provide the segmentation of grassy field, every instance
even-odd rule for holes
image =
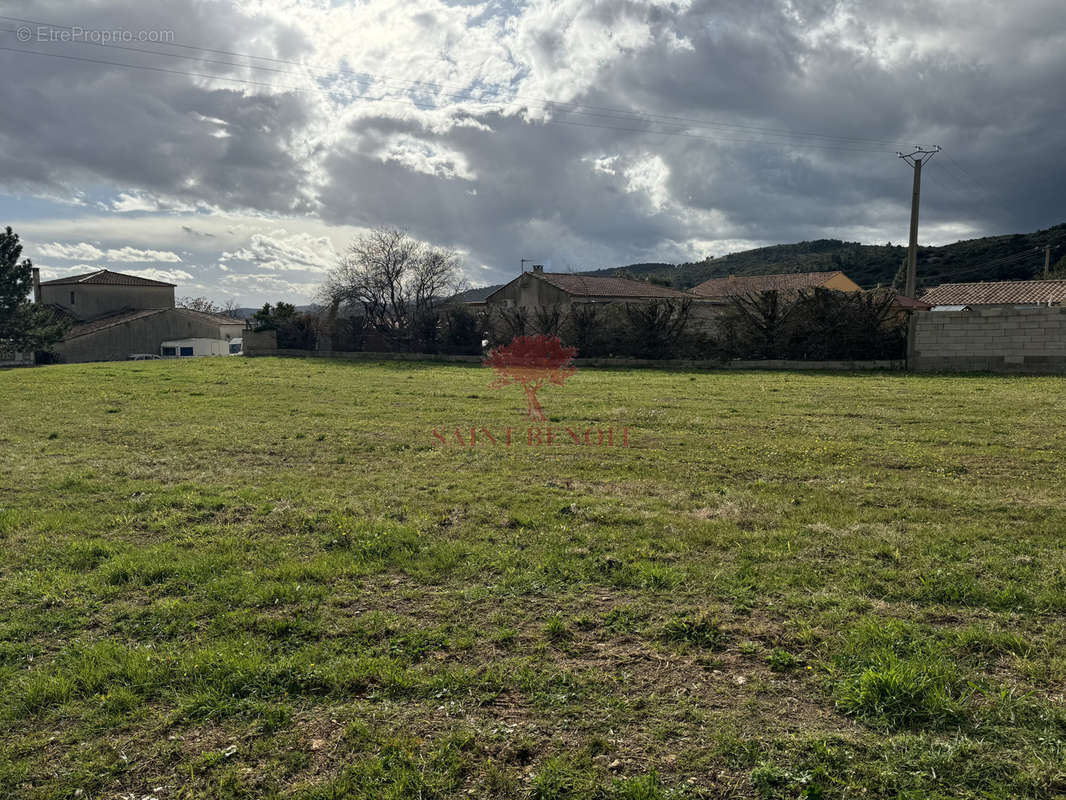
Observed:
[[[481,367],[230,358],[49,367],[0,373],[0,685],[0,797],[7,798],[606,798],[1052,798],[1066,794],[1066,398],[1063,378],[586,371],[540,395],[556,433],[552,446],[529,446],[519,389],[488,389],[492,374]],[[614,447],[575,444],[563,429],[614,428]],[[485,426],[498,438],[460,447],[453,431]]]

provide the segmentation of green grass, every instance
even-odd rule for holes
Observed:
[[[540,394],[555,431],[553,446],[529,446],[520,391],[488,389],[492,376],[480,367],[236,358],[71,366],[0,372],[0,689],[0,797],[25,798],[407,798],[498,797],[633,800],[668,798],[1052,798],[1066,793],[1066,554],[1066,379],[585,370]],[[576,445],[564,428],[629,430],[629,448]],[[494,433],[468,447],[470,428]]]

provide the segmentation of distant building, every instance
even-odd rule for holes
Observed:
[[[534,309],[556,307],[566,311],[573,303],[606,302],[626,302],[669,299],[682,300],[692,296],[680,291],[650,283],[615,277],[592,277],[563,273],[545,273],[539,267],[530,272],[525,272],[510,282],[498,288],[482,300],[470,302],[469,305],[482,305],[493,307]]]
[[[1029,280],[1025,281],[1009,281],[942,284],[929,290],[920,297],[922,301],[933,306],[935,310],[947,310],[942,307],[950,307],[955,310],[977,307],[1056,306],[1066,304],[1066,280]]]
[[[235,338],[228,341],[214,338],[186,338],[188,339],[170,340],[161,343],[161,356],[166,357],[191,357],[232,355],[241,353],[241,338]]]
[[[750,276],[731,276],[711,279],[698,285],[691,290],[693,294],[700,297],[724,300],[733,297],[773,290],[783,291],[813,288],[822,288],[848,292],[861,291],[861,287],[840,271],[825,272],[791,273]]]
[[[932,304],[927,303],[922,300],[918,300],[899,293],[895,295],[895,305],[899,308],[908,311],[927,311],[933,308]]]
[[[190,339],[208,339],[218,342],[217,349],[229,353],[229,341],[242,336],[244,322],[229,317],[175,307],[175,284],[104,270],[40,282],[38,271],[34,272],[35,300],[68,317],[74,323],[62,341],[54,348],[60,359],[66,362],[125,360],[136,354],[162,354],[163,341]]]
[[[80,321],[86,322],[122,311],[175,308],[175,285],[141,277],[104,270],[66,277],[39,283],[39,302],[49,305]]]

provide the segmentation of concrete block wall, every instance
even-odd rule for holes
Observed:
[[[247,356],[270,356],[278,354],[276,330],[259,331],[245,330],[242,335],[242,352]]]
[[[910,368],[920,371],[977,371],[1066,374],[1066,307],[992,307],[958,312],[921,312],[913,314],[910,347]]]

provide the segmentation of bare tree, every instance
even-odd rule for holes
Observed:
[[[689,297],[679,300],[668,299],[637,303],[626,303],[624,309],[633,341],[634,350],[644,356],[654,358],[664,358],[669,356],[689,326],[692,301]]]
[[[229,299],[224,304],[220,312],[222,314],[237,319],[242,318],[241,307],[237,300]]]
[[[176,301],[176,307],[207,313],[223,315],[237,319],[241,318],[239,302],[229,298],[222,306],[205,296],[198,297],[179,297]]]
[[[569,338],[578,349],[579,354],[583,357],[598,355],[598,346],[603,338],[604,321],[601,317],[601,311],[602,307],[593,303],[571,305],[569,316],[567,321]]]
[[[532,330],[533,324],[528,309],[520,306],[511,307],[501,306],[490,307],[489,321],[492,328],[494,337],[505,343],[519,337],[527,335]]]
[[[787,345],[790,318],[796,308],[796,293],[781,293],[774,289],[730,298],[730,308],[723,321],[726,338],[730,343],[729,348],[756,358],[782,358]]]
[[[424,328],[437,316],[439,307],[462,288],[459,258],[453,251],[430,246],[397,229],[377,228],[353,241],[334,270],[329,273],[320,294],[334,308],[361,307],[367,324],[394,341],[415,344],[420,337],[414,330]]]
[[[197,297],[179,297],[176,302],[177,307],[207,313],[221,313],[223,309],[208,297],[203,296]]]
[[[558,336],[564,320],[564,314],[558,305],[540,306],[534,310],[533,319],[533,326],[536,333],[551,336]]]

